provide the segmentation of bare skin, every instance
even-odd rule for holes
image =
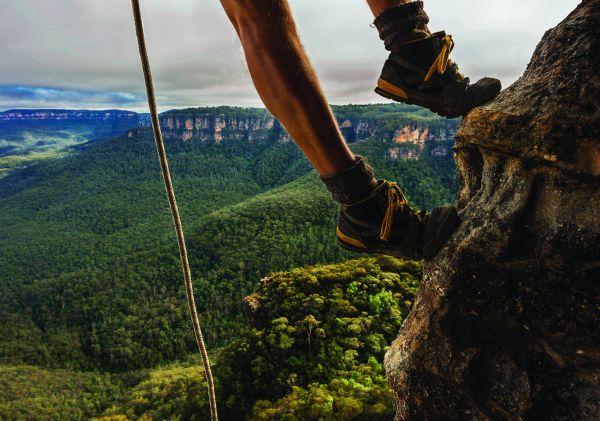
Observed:
[[[323,92],[315,72],[301,43],[297,31],[287,0],[220,0],[240,39],[251,76],[258,93],[266,107],[285,127],[301,150],[321,175],[329,175],[350,167],[355,161],[355,157],[345,142]],[[409,1],[407,0],[366,0],[375,16],[387,8]]]
[[[374,16],[376,17],[388,8],[396,6],[400,4],[408,3],[413,0],[366,0]]]

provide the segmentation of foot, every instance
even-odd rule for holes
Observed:
[[[439,207],[432,210],[431,214],[421,211],[417,212],[408,205],[404,195],[396,183],[379,180],[378,185],[369,196],[361,202],[351,205],[342,205],[340,212],[338,225],[336,230],[338,239],[342,247],[357,252],[385,254],[405,258],[414,259],[431,258],[439,251],[459,224],[459,218],[456,210],[453,206]]]
[[[492,78],[483,78],[474,84],[458,72],[458,67],[448,57],[454,46],[451,36],[442,31],[419,40],[406,43],[393,50],[385,63],[375,91],[383,96],[400,102],[422,106],[444,117],[454,118],[465,114],[473,108],[494,98],[501,91],[501,84],[499,80]]]

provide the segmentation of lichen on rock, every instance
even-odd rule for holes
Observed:
[[[490,103],[474,110],[464,119],[457,135],[456,156],[461,186],[457,203],[463,221],[442,252],[424,265],[423,281],[412,312],[403,325],[386,358],[387,377],[397,396],[397,419],[544,419],[598,420],[600,411],[598,282],[600,278],[600,0],[584,0],[563,22],[545,34],[523,76]]]

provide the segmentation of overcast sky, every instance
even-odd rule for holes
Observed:
[[[12,108],[71,108],[90,109],[117,108],[146,111],[144,88],[128,0],[0,0],[0,110]],[[141,0],[150,57],[160,110],[203,105],[222,105],[262,106],[243,62],[239,43],[217,0]],[[557,24],[578,4],[578,0],[424,0],[432,31],[445,30],[453,35],[456,44],[452,57],[459,65],[462,72],[474,79],[486,75],[498,77],[506,87],[520,76],[544,31]],[[372,92],[386,55],[375,29],[370,27],[373,19],[364,0],[290,0],[304,44],[319,75],[331,103],[361,103],[386,101]]]

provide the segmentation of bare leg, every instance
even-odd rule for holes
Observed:
[[[241,41],[252,79],[261,98],[272,114],[280,120],[300,148],[321,175],[329,175],[348,168],[355,163],[355,157],[344,141],[334,117],[320,86],[319,82],[299,39],[287,0],[220,0]]]
[[[336,234],[341,246],[355,251],[388,254],[412,258],[431,257],[440,249],[459,221],[456,210],[452,207],[434,209],[427,219],[406,205],[406,200],[397,184],[377,179],[363,158],[355,157],[344,142],[332,112],[319,85],[316,75],[300,42],[287,0],[220,0],[242,43],[251,76],[258,92],[267,108],[279,119],[320,174],[325,186],[341,206]],[[391,6],[399,5],[403,0],[369,1],[374,13]],[[392,25],[391,32],[399,30]],[[420,8],[422,3],[414,3]]]
[[[375,17],[379,16],[383,11],[391,7],[397,6],[397,5],[410,2],[412,0],[366,0],[372,12]]]

